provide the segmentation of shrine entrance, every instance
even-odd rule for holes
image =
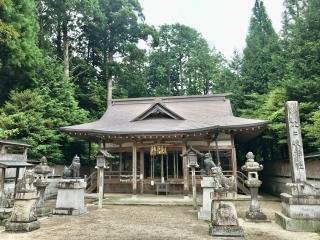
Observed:
[[[144,155],[144,175],[146,179],[156,180],[160,180],[162,182],[167,181],[172,179],[176,179],[183,178],[183,161],[181,155],[180,157],[181,152],[173,151],[168,151],[167,154],[163,155],[150,155],[150,152],[145,152]]]

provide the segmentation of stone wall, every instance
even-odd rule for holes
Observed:
[[[285,162],[267,162],[267,161],[263,163],[264,169],[261,174],[262,182],[263,180],[262,189],[265,191],[275,195],[278,195],[283,192],[287,192],[286,183],[291,182],[291,172],[290,165],[289,161]],[[307,180],[311,183],[320,188],[320,160],[314,159],[306,159],[305,162],[307,176]]]

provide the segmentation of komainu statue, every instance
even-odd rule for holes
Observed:
[[[214,167],[216,167],[215,163],[213,161],[212,157],[210,153],[204,153],[206,154],[201,154],[201,155],[204,159],[204,165],[205,171],[207,176],[211,176],[212,174],[211,169]]]
[[[63,178],[79,178],[80,176],[80,159],[76,154],[70,166],[68,167],[65,166],[63,173]]]

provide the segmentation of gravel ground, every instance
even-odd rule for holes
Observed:
[[[89,213],[76,217],[61,217],[55,216],[41,220],[41,229],[28,233],[6,233],[0,226],[0,240],[74,240],[137,239],[147,240],[170,239],[214,239],[208,236],[208,222],[197,220],[197,213],[189,206],[143,206],[121,205],[106,205],[102,210],[93,205],[89,205]],[[252,240],[268,239],[277,240],[320,240],[320,235],[313,233],[299,233],[289,232],[284,230],[273,222],[269,223],[248,223],[240,219],[240,225],[244,228],[247,240]],[[280,209],[280,202],[267,201],[262,203],[262,207],[269,217],[273,218],[273,212]],[[239,217],[242,217],[248,206],[248,201],[241,201],[236,203]]]

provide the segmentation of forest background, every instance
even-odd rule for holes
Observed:
[[[246,40],[246,46],[242,52],[234,52],[232,59],[228,60],[215,49],[210,48],[207,42],[197,30],[181,24],[163,25],[157,28],[146,24],[141,6],[137,0],[0,0],[0,138],[24,140],[33,146],[29,158],[38,158],[45,155],[51,163],[64,164],[70,162],[74,154],[80,154],[83,164],[94,164],[94,151],[98,147],[93,144],[93,151],[89,154],[89,142],[77,140],[60,132],[59,127],[93,121],[99,119],[107,108],[107,96],[112,94],[112,98],[206,94],[232,92],[231,99],[235,116],[270,120],[272,122],[262,136],[244,144],[238,143],[238,158],[244,159],[244,153],[249,150],[256,152],[258,160],[287,160],[287,155],[284,104],[287,100],[299,101],[305,152],[316,151],[320,145],[320,0],[283,0],[284,8],[281,33],[276,33],[268,16],[262,0],[255,0]],[[143,42],[146,48],[139,48]]]

